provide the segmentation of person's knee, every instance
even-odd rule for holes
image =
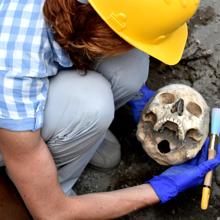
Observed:
[[[127,53],[122,55],[110,58],[105,59],[105,60],[97,65],[97,70],[103,74],[111,83],[112,85],[113,91],[119,91],[119,93],[123,92],[124,93],[133,94],[137,92],[146,81],[148,77],[149,65],[149,56],[143,52],[140,51],[136,49],[133,49]]]
[[[88,123],[90,123],[96,128],[97,132],[105,132],[109,127],[113,119],[114,115],[114,101],[111,89],[108,81],[101,76],[99,75],[94,82],[93,86],[95,86],[100,88],[96,88],[96,90],[95,94],[91,94],[88,98],[88,102],[86,106],[86,113],[85,117],[88,119]],[[108,83],[108,87],[103,87],[103,83],[107,85]],[[99,87],[100,83],[102,83],[102,87]]]
[[[42,130],[42,134],[46,140],[59,137],[60,141],[77,138],[84,136],[88,133],[95,135],[106,131],[113,119],[114,115],[114,102],[110,84],[104,77],[97,73],[89,71],[86,76],[82,76],[76,73],[71,74],[71,71],[63,71],[51,81],[50,89],[48,97],[48,100],[45,112],[45,125]]]
[[[119,83],[124,89],[126,91],[130,94],[134,94],[138,92],[141,87],[146,81],[148,77],[149,67],[149,56],[142,52],[138,50],[132,50],[128,56],[127,58],[127,62],[123,65],[126,67],[120,69],[121,73],[117,76],[119,77],[116,79]],[[124,77],[125,78],[127,79],[125,81]]]
[[[83,98],[84,102],[83,107],[84,105],[85,116],[90,123],[100,132],[106,131],[110,125],[113,119],[115,110],[114,107],[114,101],[110,83],[101,75],[95,72],[89,70],[87,78],[88,77],[89,78],[87,86],[88,86],[88,94]]]

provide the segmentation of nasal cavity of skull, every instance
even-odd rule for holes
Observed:
[[[187,105],[186,109],[189,111],[187,112],[189,112],[193,115],[197,117],[200,117],[202,114],[202,109],[199,105],[194,102],[189,102]]]
[[[158,145],[158,150],[161,152],[159,153],[165,154],[170,152],[171,151],[170,147],[170,143],[166,140],[161,141]]]
[[[164,93],[160,94],[159,98],[161,103],[164,104],[171,104],[175,102],[175,98],[174,94],[168,93]]]
[[[172,106],[171,113],[178,113],[179,116],[182,116],[184,111],[184,100],[180,98],[176,103]]]
[[[186,134],[186,138],[190,138],[196,141],[197,142],[201,141],[203,135],[196,129],[192,129],[188,130]]]

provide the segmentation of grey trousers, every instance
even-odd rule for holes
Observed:
[[[82,172],[93,156],[103,140],[106,132],[110,125],[114,117],[114,111],[131,99],[138,91],[147,79],[148,75],[149,61],[149,57],[145,54],[135,49],[125,54],[105,59],[96,64],[93,71],[88,71],[87,76],[80,75],[80,71],[76,70],[61,71],[54,77],[50,81],[49,93],[45,111],[44,125],[41,132],[43,138],[47,144],[57,166],[59,181],[64,192],[68,195],[72,194],[72,187],[80,176]]]

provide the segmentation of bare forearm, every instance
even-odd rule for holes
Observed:
[[[47,216],[49,217],[44,219],[55,219],[70,220],[74,219],[78,220],[85,219],[104,219],[115,218],[129,213],[136,210],[153,204],[159,201],[159,200],[152,188],[148,185],[143,185],[125,189],[111,192],[90,194],[86,195],[73,197],[74,198],[65,197],[61,191],[56,178],[56,171],[51,159],[47,154],[47,152],[44,153],[38,157],[32,157],[32,163],[24,169],[24,177],[19,171],[19,176],[15,179],[21,178],[25,179],[25,173],[29,173],[29,182],[24,184],[24,186],[19,183],[20,192],[32,214],[38,219],[38,216]],[[41,162],[36,166],[34,166],[35,160]]]
[[[57,172],[54,162],[46,145],[41,138],[37,138],[31,134],[11,134],[11,132],[0,131],[0,145],[8,171],[31,213],[35,219],[42,220],[58,220],[103,219],[113,218],[118,217],[145,206],[158,202],[158,199],[156,195],[149,185],[144,185],[122,190],[111,192],[86,195],[82,196],[78,196],[71,198],[65,196],[60,187],[57,178]],[[11,138],[11,135],[16,138]]]
[[[77,208],[69,206],[70,209],[68,215],[70,217],[73,212],[75,215],[75,219],[79,220],[96,219],[96,220],[101,219],[110,219],[119,217],[139,209],[145,207],[152,205],[160,201],[157,196],[153,190],[150,185],[144,184],[146,185],[142,185],[125,189],[115,191],[111,192],[90,194],[73,198],[75,200],[74,204]],[[72,219],[68,218],[66,219]]]
[[[39,135],[39,132],[12,132],[4,130],[0,130],[0,146],[9,175],[15,184],[17,188],[29,210],[35,219],[56,219],[49,216],[53,216],[57,212],[57,217],[62,214],[56,210],[63,210],[62,206],[63,202],[66,198],[59,185],[57,178],[57,173],[55,165],[50,153],[46,145]]]
[[[17,160],[12,160],[6,156],[5,160],[9,175],[15,184],[25,203],[35,220],[36,219],[42,219],[42,215],[47,219],[54,219],[49,217],[52,216],[59,210],[63,210],[62,205],[65,200],[65,196],[60,187],[57,178],[57,174],[55,165],[47,148],[39,146],[36,150],[35,148],[32,153],[28,153],[25,155],[20,156]],[[61,214],[63,213],[58,212],[57,217]]]

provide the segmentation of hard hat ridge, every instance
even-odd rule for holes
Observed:
[[[138,2],[133,0],[113,0],[109,1],[101,0],[89,0],[90,3],[96,11],[109,26],[113,30],[123,39],[135,47],[143,51],[167,64],[173,65],[177,63],[181,58],[186,42],[188,34],[186,23],[194,14],[199,5],[200,0],[143,0]]]

